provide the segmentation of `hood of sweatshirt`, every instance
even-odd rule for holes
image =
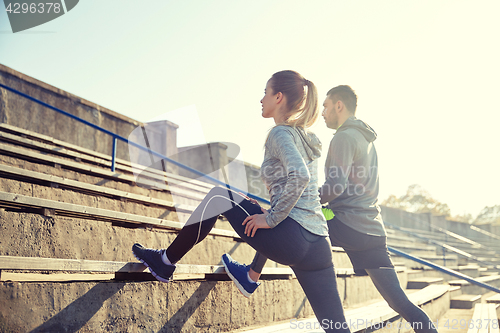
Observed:
[[[311,160],[315,160],[321,156],[322,145],[319,139],[315,134],[311,132],[307,132],[301,127],[296,126],[295,130],[296,129],[303,144],[303,146],[308,156]]]
[[[377,135],[375,131],[367,124],[361,120],[354,117],[350,117],[337,129],[336,133],[338,133],[344,131],[348,129],[353,128],[359,131],[365,138],[368,142],[374,142],[377,137]]]

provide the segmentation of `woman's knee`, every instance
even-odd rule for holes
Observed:
[[[215,186],[209,191],[208,195],[209,197],[218,196],[222,196],[236,202],[240,202],[245,198],[238,193],[225,187],[221,186]]]
[[[210,196],[219,195],[223,195],[228,193],[228,189],[221,186],[215,186],[209,191],[208,195]]]

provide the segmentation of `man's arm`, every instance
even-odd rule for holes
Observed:
[[[325,170],[325,183],[319,188],[320,202],[323,204],[331,201],[337,198],[346,190],[348,183],[348,178],[351,171],[356,149],[356,144],[352,137],[343,131],[342,133],[337,133],[331,141],[330,144],[326,161]]]

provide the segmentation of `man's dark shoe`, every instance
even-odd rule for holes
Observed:
[[[157,250],[145,248],[140,244],[137,243],[133,245],[132,250],[135,257],[141,262],[148,267],[150,271],[156,279],[162,282],[169,282],[175,270],[176,266],[172,265],[165,264],[162,259],[162,255],[164,250]]]
[[[242,294],[247,298],[251,296],[252,294],[260,284],[259,282],[250,282],[248,279],[248,274],[250,267],[246,265],[241,264],[231,258],[230,254],[224,254],[222,257],[222,261],[225,268],[226,272],[236,285]]]

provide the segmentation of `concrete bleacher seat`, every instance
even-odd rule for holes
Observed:
[[[418,278],[414,278],[410,280],[408,280],[407,284],[407,288],[410,289],[422,289],[428,286],[432,285],[443,284],[443,278],[435,277],[420,277]]]
[[[429,231],[389,226],[388,245],[398,247],[404,248],[404,243],[399,239],[404,239],[413,238],[421,243],[426,241],[436,249],[433,255],[429,254],[422,250],[414,249],[414,245],[406,247],[407,252],[443,266],[462,266],[474,263],[478,263],[486,266],[492,269],[496,269],[500,260],[500,251],[495,251],[495,248],[500,249],[497,245],[493,246],[481,244],[462,236],[455,234],[453,238],[439,231]],[[414,263],[406,262],[409,267],[422,269],[425,266]],[[396,228],[394,231],[389,228]]]
[[[453,286],[460,286],[463,292],[469,294],[483,294],[485,289],[479,286],[472,284],[465,280],[451,280],[447,282]],[[476,278],[477,281],[488,284],[495,287],[500,287],[500,275],[496,275],[484,276]]]
[[[451,303],[450,307],[452,308],[463,309],[472,309],[477,303],[481,302],[481,295],[475,295],[464,294],[451,298]]]
[[[363,332],[367,330],[372,330],[397,329],[398,323],[392,321],[400,316],[395,311],[391,309],[385,301],[381,301],[365,306],[346,310],[345,314],[347,323],[352,332]],[[423,306],[427,312],[432,307],[434,308],[435,320],[446,311],[449,309],[449,286],[440,285],[429,286],[408,296],[415,305]],[[270,325],[262,327],[249,329],[241,329],[233,331],[233,333],[241,332],[252,333],[268,333],[272,332],[289,333],[300,332],[315,333],[324,332],[321,328],[320,323],[314,318],[303,320],[290,320],[286,322],[275,325]],[[399,323],[404,328],[406,323]]]
[[[498,241],[481,239],[479,242],[473,240],[456,234],[452,237],[441,232],[437,231],[428,231],[420,229],[400,228],[409,232],[415,233],[427,239],[447,244],[473,255],[486,258],[500,258],[500,246]]]
[[[499,333],[499,327],[497,309],[498,305],[494,304],[487,304],[481,303],[475,305],[472,319],[469,324],[469,328],[466,333]]]
[[[436,277],[443,278],[444,281],[456,280],[457,278],[453,276],[429,267],[425,267],[417,270],[412,270],[408,272],[408,279],[413,280],[414,278],[427,277]],[[481,276],[480,266],[473,264],[468,265],[460,266],[446,266],[448,268],[473,278],[476,278]]]
[[[495,303],[500,304],[500,294],[497,294],[493,295],[486,300],[488,304],[489,303]]]

